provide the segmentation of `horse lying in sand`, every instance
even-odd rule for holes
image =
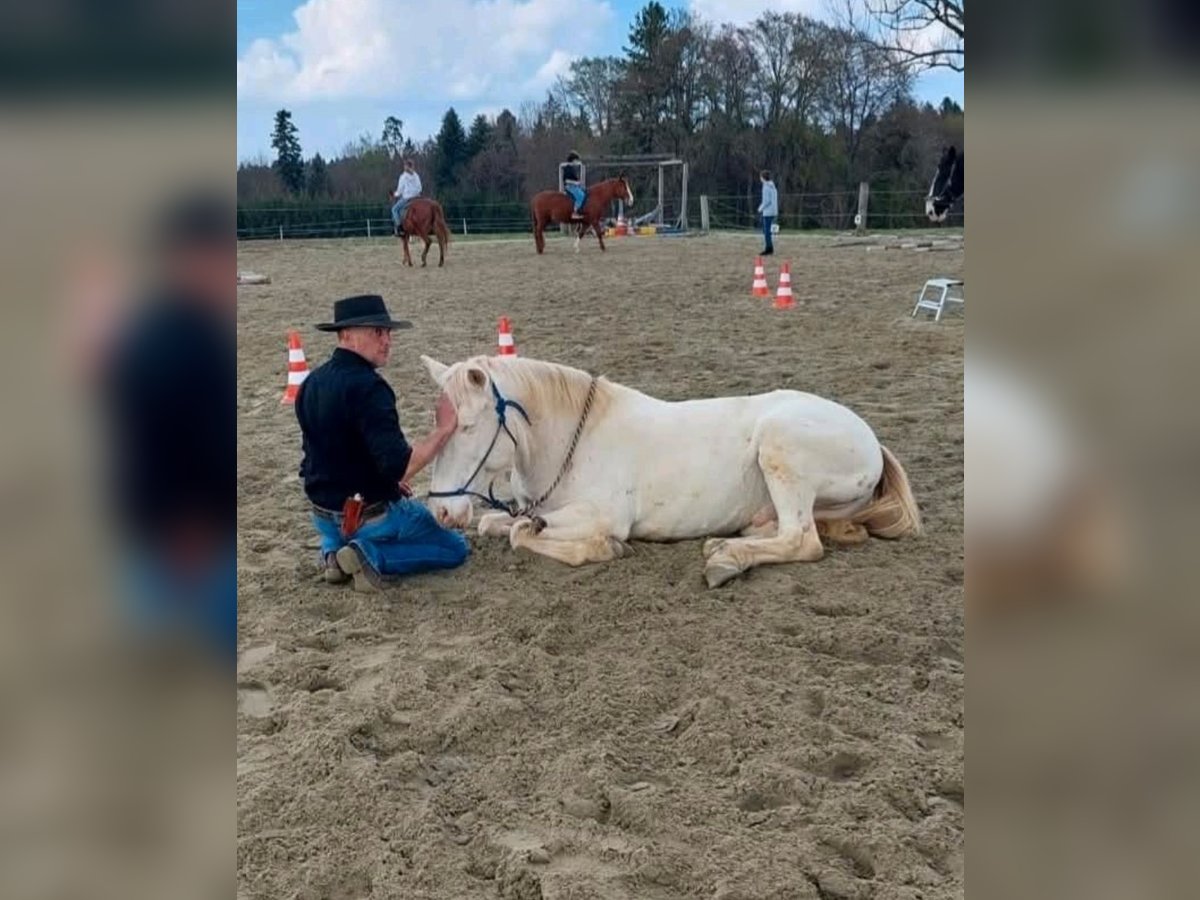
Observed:
[[[525,548],[573,566],[623,557],[629,540],[666,541],[711,537],[703,547],[707,585],[717,587],[758,564],[819,560],[824,552],[821,535],[839,543],[860,543],[872,535],[894,538],[920,533],[920,515],[904,470],[862,419],[845,407],[814,395],[784,389],[761,395],[667,402],[574,368],[523,358],[479,356],[447,366],[423,355],[430,376],[453,401],[460,426],[436,459],[431,475],[430,508],[441,523],[464,528],[471,522],[473,497],[503,511],[486,514],[479,521],[479,534],[507,536],[514,548]],[[507,508],[492,495],[491,482],[510,473],[515,502]]]

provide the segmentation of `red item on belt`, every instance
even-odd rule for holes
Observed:
[[[357,531],[361,524],[361,520],[364,503],[361,494],[356,494],[352,497],[347,499],[344,504],[342,514],[341,533],[343,537],[348,539]]]

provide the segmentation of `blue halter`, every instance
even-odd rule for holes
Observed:
[[[497,428],[490,444],[483,457],[463,486],[453,491],[431,491],[426,495],[431,498],[467,496],[478,499],[492,509],[506,512],[511,516],[516,516],[518,507],[515,500],[504,502],[495,497],[493,490],[494,483],[489,483],[487,495],[469,489],[472,483],[486,463],[503,430],[516,447],[516,441],[507,424],[507,409],[511,407],[517,411],[527,423],[532,424],[528,414],[518,402],[504,398],[492,380],[491,388],[495,401],[495,411],[497,418]]]

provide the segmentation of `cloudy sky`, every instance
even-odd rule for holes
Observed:
[[[538,100],[578,56],[620,54],[633,17],[646,0],[238,0],[238,158],[271,157],[270,134],[274,112],[283,106],[291,110],[305,154],[337,155],[345,145],[366,131],[378,136],[387,115],[396,115],[405,122],[405,134],[418,140],[436,132],[447,106],[454,106],[466,123],[479,112],[493,115],[506,105],[515,112],[523,100]],[[800,11],[822,18],[826,0],[665,0],[664,6],[690,8],[712,21],[746,23],[767,9]],[[962,103],[964,79],[955,72],[926,74],[917,84],[916,97],[938,102],[947,94]]]

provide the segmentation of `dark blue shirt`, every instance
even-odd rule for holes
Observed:
[[[563,168],[563,176],[564,182],[574,181],[575,182],[582,182],[581,171],[579,162],[568,162]]]
[[[407,470],[412,451],[401,430],[393,391],[368,360],[353,351],[337,348],[328,362],[314,369],[301,385],[294,408],[303,434],[303,459],[299,470],[307,496],[315,505],[340,512],[346,499],[359,492],[367,504],[400,499],[399,483]]]
[[[176,287],[159,290],[129,323],[117,342],[107,375],[107,397],[114,444],[112,485],[121,521],[134,537],[149,541],[166,540],[179,528],[204,527],[231,534],[236,525],[236,338],[232,320],[226,322],[213,312],[210,304]]]

